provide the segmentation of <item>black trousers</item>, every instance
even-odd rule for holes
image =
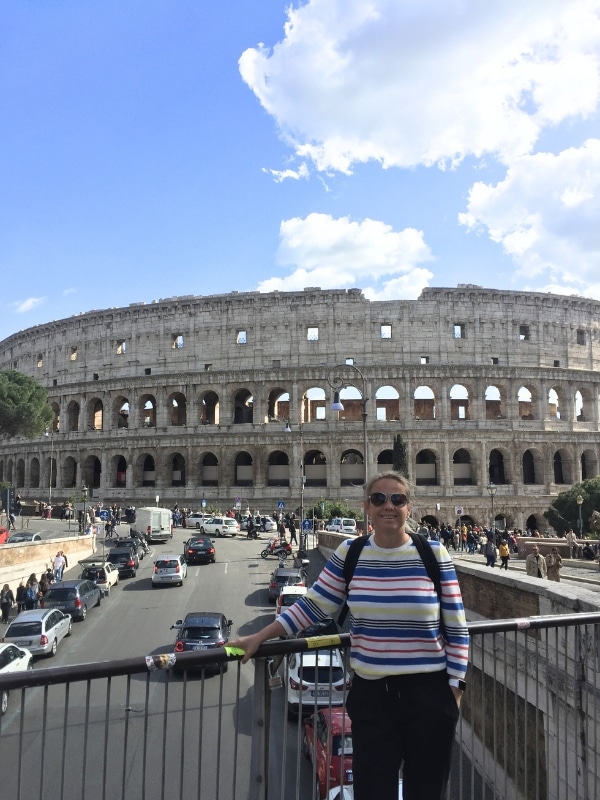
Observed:
[[[403,800],[441,800],[445,797],[451,762],[453,741],[459,714],[454,694],[449,686],[447,673],[444,671],[403,676],[396,676],[375,680],[365,680],[355,675],[347,702],[347,709],[352,722],[354,800],[398,800],[399,769],[403,768]]]

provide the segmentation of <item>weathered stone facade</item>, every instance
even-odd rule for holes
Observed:
[[[553,495],[575,482],[599,473],[600,302],[536,293],[498,291],[460,285],[456,288],[425,289],[417,301],[369,302],[360,291],[307,289],[302,292],[179,297],[88,313],[21,331],[0,343],[0,369],[15,368],[38,379],[49,390],[56,417],[53,434],[31,441],[13,438],[0,446],[0,480],[10,481],[24,497],[47,499],[53,458],[53,501],[75,495],[85,481],[104,502],[147,504],[159,493],[162,502],[196,506],[202,498],[225,509],[237,499],[268,512],[282,500],[288,508],[298,508],[303,471],[305,476],[305,507],[328,496],[359,503],[363,473],[363,394],[366,399],[367,475],[390,467],[393,438],[398,432],[406,443],[418,515],[453,522],[457,509],[477,523],[490,522],[491,502],[486,486],[495,483],[494,515],[518,527],[545,526],[542,515]],[[359,390],[350,399],[342,392],[343,412],[331,412],[334,376]]]

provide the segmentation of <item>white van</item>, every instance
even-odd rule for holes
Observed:
[[[347,533],[353,535],[357,534],[356,520],[351,518],[334,518],[327,524],[325,529],[328,531],[343,533]]]
[[[168,509],[156,507],[144,507],[136,509],[136,521],[131,525],[131,529],[146,536],[148,543],[163,543],[173,538],[172,512]]]

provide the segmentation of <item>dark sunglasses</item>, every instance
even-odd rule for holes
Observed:
[[[409,503],[409,499],[405,494],[399,493],[395,493],[388,495],[381,492],[375,492],[368,496],[369,502],[375,506],[383,506],[386,502],[389,499],[394,506],[399,507],[404,507]]]

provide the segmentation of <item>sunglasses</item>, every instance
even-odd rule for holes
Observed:
[[[399,493],[395,493],[388,495],[381,492],[375,492],[368,496],[369,502],[374,506],[383,506],[386,502],[389,499],[394,506],[399,507],[404,507],[409,503],[409,499],[405,494]]]

